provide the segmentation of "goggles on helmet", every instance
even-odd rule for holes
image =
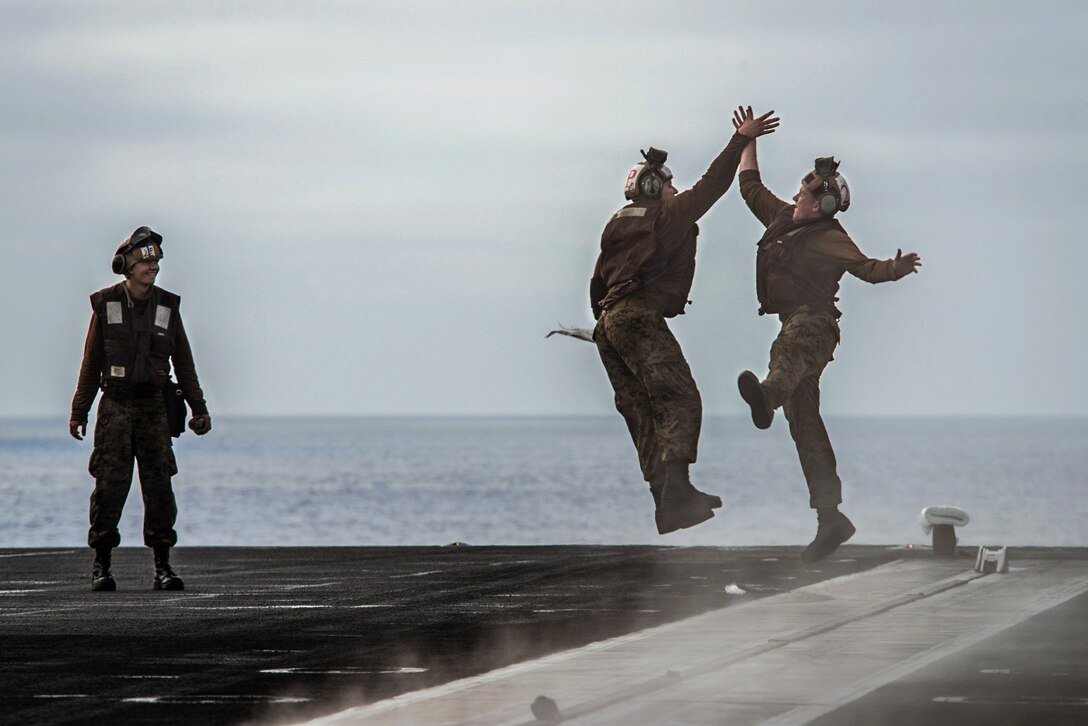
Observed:
[[[153,243],[132,248],[125,256],[129,269],[133,265],[140,262],[156,261],[163,258],[163,254],[160,246]]]

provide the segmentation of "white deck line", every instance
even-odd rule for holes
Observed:
[[[310,722],[323,725],[362,724],[534,724],[528,705],[540,694],[556,700],[567,724],[714,723],[803,724],[881,686],[1049,608],[1088,589],[1088,562],[1038,562],[1007,575],[978,576],[964,561],[911,560],[894,563],[680,621],[338,713]]]

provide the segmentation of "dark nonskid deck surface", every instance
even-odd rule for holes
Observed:
[[[7,723],[281,723],[325,716],[411,692],[419,692],[560,652],[731,607],[765,601],[827,581],[897,562],[933,563],[959,571],[969,571],[974,559],[966,550],[956,561],[936,560],[926,551],[850,545],[819,566],[804,567],[798,560],[799,548],[677,548],[638,546],[469,547],[389,548],[177,548],[173,564],[186,583],[185,592],[153,592],[150,551],[123,547],[113,557],[118,592],[96,593],[89,590],[90,550],[0,550],[0,677],[0,721]],[[1048,646],[1025,650],[1018,645],[1007,662],[966,678],[982,688],[943,691],[915,675],[883,686],[842,706],[865,722],[885,705],[906,716],[926,707],[927,721],[940,723],[941,713],[971,707],[993,710],[994,696],[986,696],[998,672],[1007,676],[1000,693],[1021,673],[1030,678],[1050,676],[1026,661]],[[1050,637],[1069,660],[1064,685],[1021,707],[1088,713],[1088,705],[1078,705],[1077,690],[1088,686],[1083,667],[1085,601],[1079,596],[1055,611],[1069,614],[1034,632],[1035,618],[996,637],[1040,644]],[[1014,557],[1080,562],[1088,560],[1085,550],[1014,551]],[[608,710],[581,711],[585,723],[609,722]],[[531,723],[530,699],[515,708]],[[971,662],[948,666],[957,674],[975,667]],[[706,723],[715,722],[716,706],[706,706]],[[831,724],[835,713],[811,715]],[[983,641],[974,648],[1002,649]],[[970,648],[952,657],[970,658]]]

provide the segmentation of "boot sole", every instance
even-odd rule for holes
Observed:
[[[92,591],[105,592],[109,592],[116,591],[116,582],[111,578],[97,582],[92,582]]]
[[[817,543],[815,539],[801,554],[801,561],[806,564],[821,561],[836,551],[840,545],[846,542],[856,533],[856,529],[850,521],[846,520],[835,527],[832,534],[822,543]]]
[[[722,508],[723,503],[721,498],[715,495],[703,493],[700,494],[707,507],[714,509]]]
[[[693,527],[714,517],[715,513],[709,508],[703,509],[690,509],[663,515],[654,515],[659,535],[667,534],[682,529]]]
[[[752,421],[758,429],[764,430],[770,428],[773,418],[773,412],[769,411],[757,376],[750,371],[744,371],[738,378],[738,387],[741,397],[750,406]]]
[[[153,581],[153,590],[179,591],[184,590],[184,583],[181,582],[168,584],[164,584],[159,581]]]

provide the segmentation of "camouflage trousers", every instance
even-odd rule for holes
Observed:
[[[837,473],[837,462],[828,434],[820,413],[820,376],[831,359],[840,339],[839,326],[833,314],[823,311],[812,311],[803,306],[787,318],[770,351],[769,374],[762,384],[771,406],[783,408],[809,490],[811,507],[836,506],[841,503],[841,481]]]
[[[177,513],[176,503],[171,484],[171,477],[178,472],[167,427],[165,410],[161,396],[156,396],[119,401],[104,395],[99,403],[94,435],[94,449],[89,462],[89,472],[95,479],[95,488],[90,498],[90,526],[87,543],[93,548],[116,547],[120,544],[118,525],[132,482],[133,460],[137,461],[144,508],[143,539],[146,546],[174,546],[178,538],[173,528]]]
[[[624,418],[637,451],[644,478],[648,482],[664,471],[663,462],[670,460],[696,461],[702,414],[701,398],[681,349],[661,314],[653,310],[632,306],[603,311],[594,331],[594,340],[615,393],[616,408]]]

